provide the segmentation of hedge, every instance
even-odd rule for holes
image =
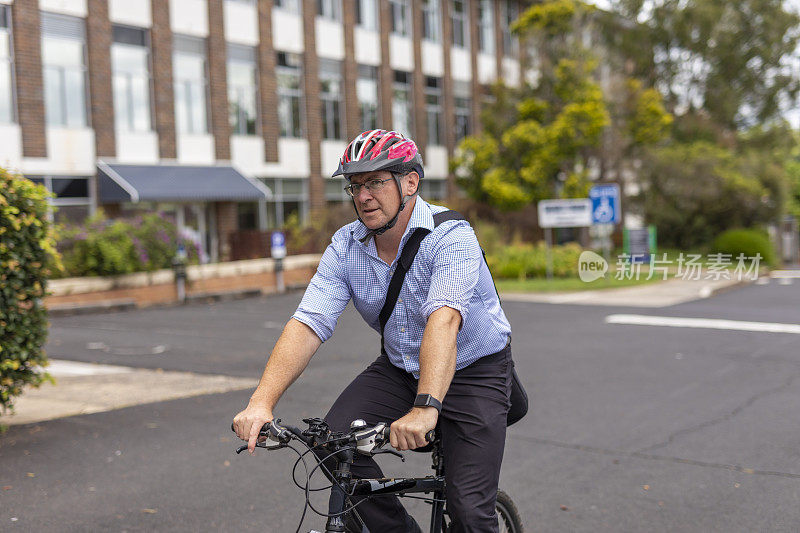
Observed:
[[[42,300],[46,293],[47,281],[51,269],[61,267],[52,230],[48,220],[48,192],[45,187],[0,168],[0,340],[0,413],[13,410],[14,398],[20,395],[26,385],[37,387],[50,377],[40,369],[48,364],[44,348],[47,335],[47,314]]]

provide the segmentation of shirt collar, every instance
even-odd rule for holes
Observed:
[[[401,243],[405,241],[410,233],[417,228],[424,228],[430,231],[434,230],[434,222],[432,213],[428,203],[423,200],[420,196],[417,196],[415,204],[407,227],[401,240]],[[358,223],[351,233],[352,238],[359,242],[359,244],[366,245],[360,242],[366,235],[368,230],[363,223]]]

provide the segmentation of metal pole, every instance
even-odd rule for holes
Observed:
[[[552,228],[547,227],[549,228],[545,228],[546,254],[547,263],[546,270],[546,276],[548,281],[551,281],[553,277],[552,250],[551,251],[552,243]]]
[[[284,279],[283,264],[283,258],[275,259],[276,288],[278,293],[283,293],[286,291]]]

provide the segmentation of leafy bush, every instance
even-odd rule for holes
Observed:
[[[51,267],[60,267],[52,230],[47,220],[48,204],[48,193],[44,186],[35,184],[24,178],[0,169],[0,339],[0,413],[13,409],[13,398],[21,394],[25,385],[38,386],[50,377],[38,370],[48,363],[43,347],[47,334],[47,315],[41,299],[46,295],[47,280]]]
[[[712,247],[714,252],[731,254],[734,262],[739,254],[743,254],[747,258],[755,257],[760,254],[762,263],[772,266],[776,264],[777,256],[773,246],[766,234],[758,230],[750,229],[737,229],[727,231],[718,236],[715,240]]]
[[[101,212],[86,220],[83,225],[63,228],[59,237],[59,247],[64,257],[64,274],[68,276],[104,276],[119,275],[143,271],[152,271],[171,267],[172,262],[180,244],[186,249],[190,264],[198,262],[200,253],[199,243],[194,242],[188,235],[179,235],[176,226],[159,213],[148,214],[129,220],[110,220]]]
[[[542,241],[535,245],[527,244],[514,244],[500,248],[494,253],[487,255],[487,260],[494,276],[498,278],[523,279],[529,278],[546,277],[547,257],[546,246]],[[564,278],[573,277],[577,274],[578,260],[582,249],[578,244],[571,243],[553,247],[551,251],[554,277]]]

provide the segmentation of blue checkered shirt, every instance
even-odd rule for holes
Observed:
[[[418,197],[401,243],[400,250],[416,228],[423,227],[432,231],[421,243],[416,258],[407,274],[394,310],[385,327],[385,349],[392,364],[419,377],[419,352],[424,329],[429,315],[444,305],[458,311],[463,319],[457,336],[456,370],[463,368],[482,357],[500,351],[506,344],[511,332],[509,323],[500,305],[491,276],[472,228],[464,221],[446,221],[434,229],[433,215],[447,208],[429,204]],[[388,265],[380,258],[373,238],[361,243],[368,229],[360,222],[356,221],[339,229],[332,238],[293,318],[309,326],[324,343],[332,334],[338,319],[350,300],[369,326],[380,333],[379,315],[400,254]]]

